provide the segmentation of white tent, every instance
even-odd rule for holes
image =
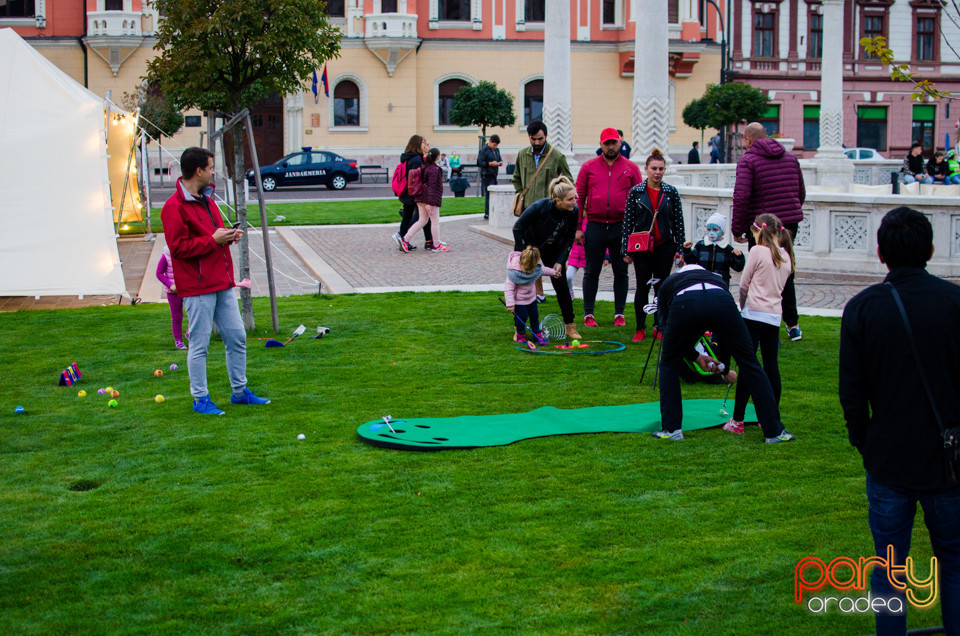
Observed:
[[[12,29],[0,29],[0,142],[0,296],[126,294],[117,245],[110,198],[105,137],[104,100],[74,81],[19,37]]]

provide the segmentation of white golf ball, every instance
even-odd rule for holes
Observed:
[[[306,436],[305,435],[305,434],[300,433],[297,437],[298,440],[304,440]]]

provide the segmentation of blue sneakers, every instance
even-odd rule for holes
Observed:
[[[224,411],[219,409],[215,403],[213,403],[208,395],[201,398],[195,398],[193,406],[193,410],[198,413],[203,414],[223,416],[226,413]]]
[[[248,388],[245,387],[242,396],[231,395],[231,404],[240,405],[262,405],[269,404],[271,400],[258,397]]]
[[[796,440],[796,437],[785,430],[783,430],[781,434],[771,438],[766,438],[765,441],[768,444],[772,444],[788,442]]]
[[[663,430],[653,432],[652,435],[653,437],[661,439],[668,439],[674,441],[683,441],[684,437],[682,432],[682,428],[672,432]]]

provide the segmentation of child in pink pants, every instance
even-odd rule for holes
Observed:
[[[187,348],[183,341],[182,325],[183,321],[183,302],[176,292],[171,256],[168,247],[164,246],[156,272],[157,279],[163,284],[167,297],[171,315],[171,326],[176,348],[182,350]]]

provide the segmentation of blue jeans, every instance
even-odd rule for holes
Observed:
[[[516,330],[518,335],[525,335],[525,329],[522,324],[529,320],[529,327],[535,334],[541,331],[539,323],[539,316],[537,304],[538,303],[534,302],[528,305],[516,305],[514,310],[516,318],[519,318],[519,322],[516,321]]]
[[[183,300],[190,326],[190,338],[187,359],[191,394],[195,399],[204,397],[208,395],[206,363],[213,323],[219,328],[225,349],[226,366],[233,394],[238,396],[242,395],[246,384],[246,334],[234,289],[228,289],[197,296],[185,297]]]
[[[869,522],[877,555],[886,559],[888,544],[893,546],[897,564],[902,565],[909,552],[917,501],[922,507],[934,554],[938,561],[940,602],[943,625],[947,634],[960,634],[960,488],[941,494],[925,494],[879,484],[867,474],[866,483],[869,506]],[[906,612],[899,614],[876,614],[876,636],[906,633]],[[887,577],[886,568],[874,567],[871,579],[872,596],[897,596],[907,605],[903,592],[894,589]],[[924,564],[914,564],[922,577],[929,573]]]
[[[923,184],[932,184],[934,180],[929,176],[922,176],[918,178],[908,174],[904,174],[902,178],[903,183],[909,184],[918,181]]]

